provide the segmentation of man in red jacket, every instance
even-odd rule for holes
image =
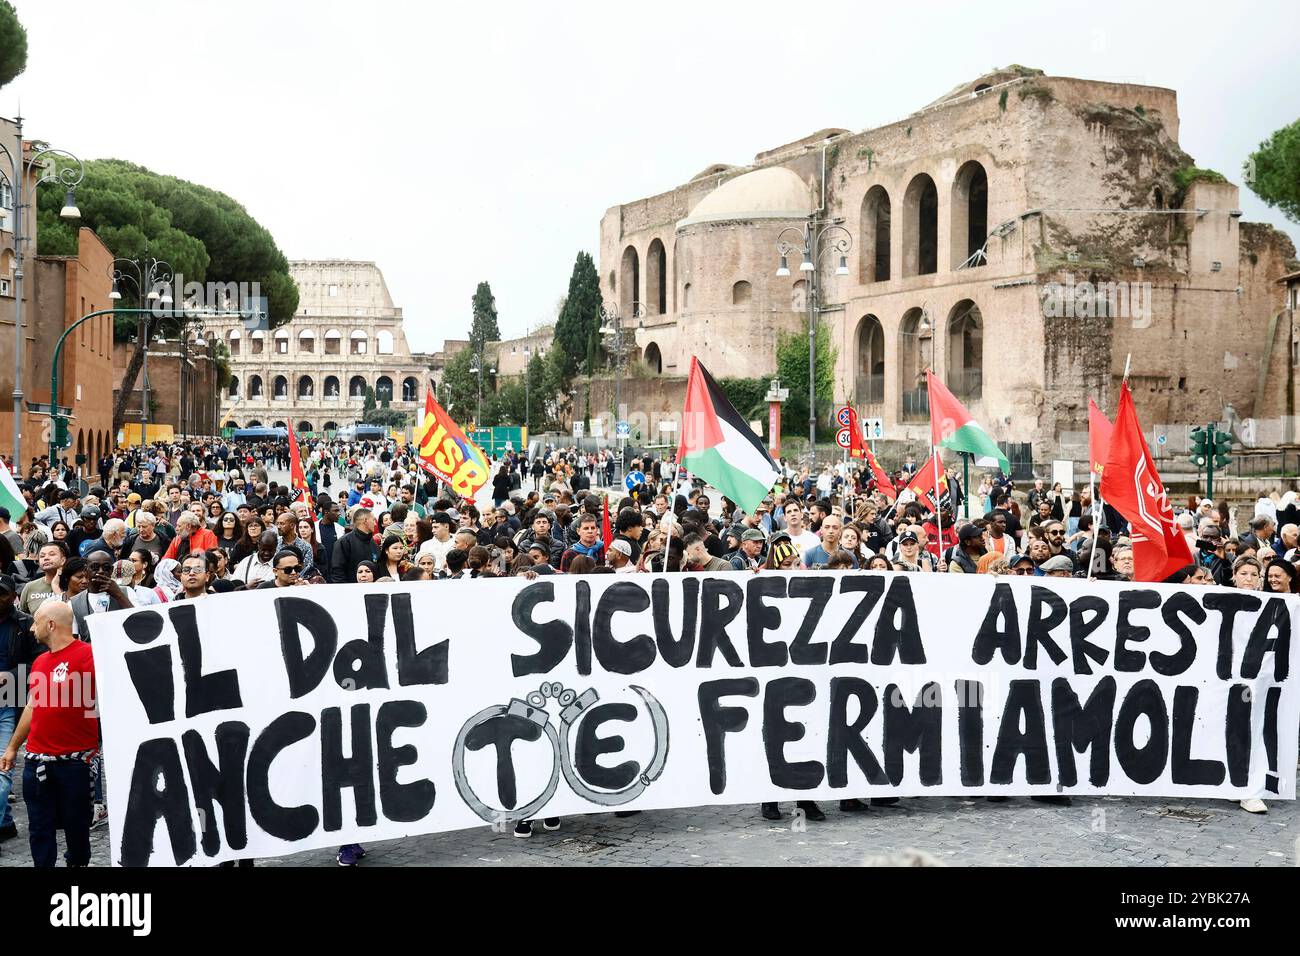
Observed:
[[[188,510],[179,516],[176,523],[177,533],[163,558],[180,559],[190,554],[202,553],[219,546],[214,533],[203,526],[201,519]]]

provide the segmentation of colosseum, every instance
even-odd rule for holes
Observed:
[[[718,378],[772,376],[779,336],[806,332],[815,313],[837,348],[834,401],[854,402],[865,416],[883,418],[887,438],[913,443],[926,441],[928,409],[924,372],[930,367],[1018,457],[1082,449],[1089,396],[1113,411],[1127,356],[1139,412],[1145,423],[1201,422],[1251,416],[1289,430],[1297,399],[1291,367],[1296,333],[1276,316],[1283,310],[1278,279],[1295,266],[1291,239],[1269,226],[1241,222],[1237,185],[1195,163],[1180,147],[1177,95],[1170,89],[1050,76],[1019,66],[977,77],[896,123],[860,132],[832,128],[758,154],[749,166],[712,165],[671,191],[611,207],[600,223],[600,276],[604,297],[639,319],[636,342],[643,363],[655,376],[683,376],[699,354]]]
[[[380,269],[374,263],[343,260],[291,261],[289,270],[299,289],[299,309],[292,321],[272,331],[247,333],[237,322],[211,324],[230,350],[232,376],[221,403],[221,423],[229,428],[293,425],[299,435],[329,433],[359,420],[367,387],[373,389],[378,403],[413,412],[422,407],[429,371],[427,357],[411,353],[403,329],[402,310],[394,305]]]

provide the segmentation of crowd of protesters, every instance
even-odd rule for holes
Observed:
[[[98,484],[80,482],[70,468],[37,462],[16,478],[27,508],[0,510],[0,743],[0,844],[18,835],[10,809],[13,769],[26,742],[23,783],[34,863],[55,865],[55,827],[65,830],[69,866],[89,863],[89,830],[106,822],[96,718],[83,708],[17,706],[19,675],[64,666],[94,682],[87,618],[97,613],[257,588],[519,576],[813,569],[1132,579],[1134,553],[1121,516],[1090,501],[1087,491],[1066,492],[1041,480],[1021,491],[1003,474],[980,475],[978,488],[967,494],[952,471],[938,494],[906,491],[917,465],[910,460],[884,484],[857,463],[796,471],[786,466],[773,492],[750,511],[679,474],[673,461],[646,453],[622,466],[613,453],[544,447],[530,457],[512,452],[492,462],[492,476],[474,501],[460,499],[419,467],[413,447],[386,442],[304,442],[304,494],[269,476],[289,469],[289,448],[281,443],[236,444],[217,440],[122,451],[97,462]],[[1224,503],[1192,499],[1176,517],[1198,559],[1169,580],[1294,594],[1300,560],[1300,503],[1291,492],[1259,501],[1244,528]],[[366,851],[352,844],[337,853],[340,865],[356,865]],[[841,800],[848,813],[898,802]],[[797,808],[809,820],[825,819],[816,802],[804,801]],[[1243,809],[1265,813],[1263,801],[1246,800]],[[515,835],[530,836],[534,822],[521,821]],[[763,804],[763,817],[779,819],[778,806]],[[1038,798],[1068,805],[1069,796]]]

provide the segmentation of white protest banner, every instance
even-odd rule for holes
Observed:
[[[899,795],[1125,794],[1198,798],[1294,797],[1300,698],[1296,690],[1298,597],[1214,588],[978,576],[823,572],[556,576],[402,584],[295,587],[221,596],[90,617],[102,715],[114,864],[200,864],[485,825],[503,827],[525,817],[782,800]]]

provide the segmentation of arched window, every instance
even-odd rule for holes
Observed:
[[[278,375],[273,379],[272,390],[272,399],[279,401],[288,399],[288,381],[286,377],[282,375]]]
[[[259,329],[250,334],[251,345],[250,354],[263,354],[265,347],[265,333]]]
[[[937,270],[937,190],[933,180],[929,175],[922,173],[913,178],[904,195],[903,276],[934,274]]]
[[[289,351],[289,333],[282,329],[275,332],[274,337],[274,352],[278,355],[286,355]]]
[[[638,253],[634,246],[629,245],[625,249],[621,259],[619,280],[620,300],[620,311],[623,316],[628,317],[635,315],[636,306],[640,301],[639,293],[640,285],[640,267]]]
[[[858,354],[856,390],[857,402],[861,404],[878,404],[884,401],[884,374],[885,358],[883,329],[877,316],[868,314],[859,321],[857,333],[857,350]]]
[[[303,329],[298,336],[298,352],[303,353],[310,354],[315,352],[315,332],[311,329]]]
[[[272,427],[279,428],[287,428],[286,424],[283,420],[274,422]]]
[[[240,354],[241,338],[241,333],[239,329],[234,329],[229,333],[228,346],[228,350],[231,356],[236,356]]]
[[[262,423],[258,420],[249,421],[245,427],[250,428],[258,428],[262,427]]]
[[[740,280],[733,285],[732,294],[732,301],[733,305],[742,305],[747,304],[751,301],[752,290],[751,285],[748,281]]]
[[[254,399],[263,397],[263,382],[261,376],[255,374],[249,378],[249,397]]]
[[[79,429],[77,435],[77,449],[76,453],[79,458],[85,455],[85,441],[84,430]]]
[[[393,397],[393,383],[391,378],[387,376],[380,376],[377,380],[375,386],[375,395],[377,403],[391,402]]]
[[[860,282],[865,283],[886,281],[890,278],[891,212],[890,198],[884,187],[877,185],[871,188],[864,197],[861,210],[860,237],[859,247],[860,255]]]
[[[338,424],[333,421],[327,421],[323,427],[323,431],[328,434],[332,433],[338,430]]]
[[[313,430],[312,422],[304,420],[297,423],[297,433],[300,435],[311,434]]]
[[[314,398],[314,380],[308,375],[303,375],[298,379],[297,388],[297,397],[301,400],[310,400]]]
[[[798,313],[805,313],[808,308],[808,285],[807,280],[799,279],[794,282],[791,288],[791,311]]]
[[[682,310],[684,311],[690,309],[690,300],[691,284],[688,282],[683,285],[682,294]]]
[[[912,308],[905,313],[899,327],[898,354],[898,368],[902,402],[902,418],[908,421],[927,420],[929,415],[928,390],[926,386],[925,372],[933,366],[933,323],[923,308]]]
[[[394,351],[394,337],[392,332],[386,329],[382,329],[377,332],[377,354],[384,355],[391,355]]]
[[[224,425],[223,428],[232,430],[237,429],[240,427],[235,420],[227,420]]]
[[[651,242],[647,253],[646,270],[647,270],[645,304],[647,315],[661,315],[667,313],[667,265],[665,248],[661,240],[657,238]]]
[[[330,375],[324,379],[323,387],[324,397],[327,399],[337,399],[340,395],[340,383],[338,377]]]
[[[982,396],[982,318],[979,308],[970,300],[961,300],[950,312],[947,323],[947,385],[958,398],[978,401]]]
[[[238,377],[232,375],[229,381],[228,392],[229,397],[234,398],[239,396],[239,381]]]
[[[350,344],[349,353],[355,355],[362,355],[367,354],[368,348],[368,339],[366,333],[361,330],[353,330],[350,335]]]
[[[407,402],[413,402],[418,400],[419,383],[417,379],[413,377],[407,377],[403,379],[402,388],[402,401]]]
[[[660,349],[657,344],[652,342],[645,347],[644,354],[644,361],[647,366],[654,374],[662,374],[662,358]]]
[[[338,329],[330,329],[325,333],[324,340],[324,354],[335,355],[341,354],[341,344],[342,336]]]
[[[364,399],[366,387],[365,379],[359,375],[351,377],[349,384],[349,399]]]
[[[983,166],[975,161],[969,161],[960,167],[954,180],[951,205],[952,225],[951,231],[952,249],[951,260],[957,268],[974,268],[982,266],[987,262],[985,247],[988,234],[988,192],[987,177]]]

